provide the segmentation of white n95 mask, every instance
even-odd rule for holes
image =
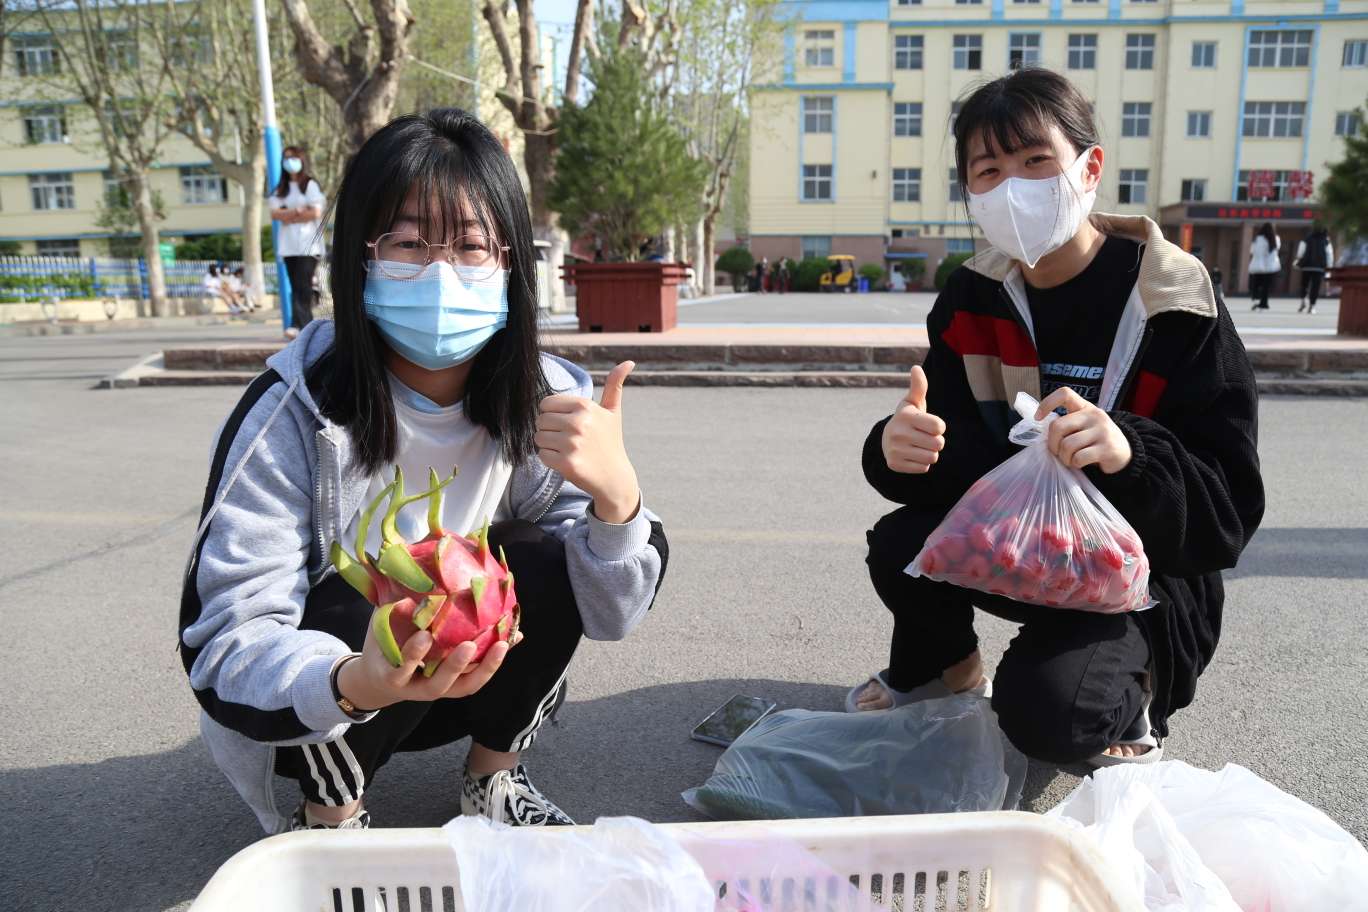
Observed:
[[[1097,191],[1082,191],[1081,178],[1092,147],[1082,152],[1068,169],[1051,178],[1035,179],[1009,177],[984,194],[969,194],[969,211],[987,240],[997,249],[1032,268],[1045,256],[1064,245],[1075,235],[1093,207]]]

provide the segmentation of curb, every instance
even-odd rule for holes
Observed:
[[[128,332],[151,329],[211,326],[226,326],[232,322],[225,313],[190,317],[161,317],[137,318],[99,323],[95,321],[21,324],[0,324],[0,338],[12,338],[81,335]],[[279,322],[278,315],[276,320],[247,319],[246,323],[253,325],[267,325]]]

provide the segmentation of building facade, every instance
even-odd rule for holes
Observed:
[[[81,101],[59,89],[61,60],[49,34],[29,32],[10,36],[0,66],[0,240],[18,241],[21,253],[79,256],[106,255],[116,232],[95,223],[106,194],[120,186],[99,138],[98,127]],[[203,153],[182,137],[172,135],[164,145],[162,158],[153,172],[153,187],[163,201],[166,217],[159,227],[168,240],[181,236],[241,232],[241,190],[213,170]]]
[[[1319,212],[1312,198],[1316,179],[1342,154],[1343,136],[1359,128],[1359,109],[1368,97],[1368,0],[906,0],[784,0],[788,20],[781,58],[769,61],[752,94],[751,245],[756,257],[846,254],[891,268],[908,259],[922,259],[930,273],[945,254],[972,250],[975,241],[954,173],[953,141],[949,129],[959,101],[981,83],[1021,66],[1045,66],[1067,75],[1092,102],[1107,159],[1097,210],[1148,216],[1225,275],[1228,288],[1245,288],[1247,251],[1255,228],[1272,220],[1284,240],[1282,288],[1290,281],[1292,251]]]

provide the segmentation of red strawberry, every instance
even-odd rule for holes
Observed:
[[[933,576],[939,573],[941,566],[941,558],[937,545],[924,548],[920,556],[920,571],[922,575],[929,576]]]
[[[994,561],[1006,571],[1014,570],[1020,562],[1021,556],[1020,550],[1013,542],[1005,541],[996,548],[994,554]]]
[[[1056,525],[1047,525],[1041,530],[1040,537],[1041,543],[1048,548],[1060,552],[1068,552],[1072,549],[1073,537],[1066,528]]]
[[[962,568],[962,575],[976,582],[988,579],[991,573],[991,566],[987,558],[980,554],[974,554],[967,559]]]
[[[1120,548],[1112,544],[1105,544],[1099,548],[1095,554],[1101,565],[1117,572],[1121,571],[1125,565],[1125,557]]]
[[[963,535],[954,534],[943,537],[937,545],[937,549],[943,557],[946,566],[953,567],[961,564],[968,556],[970,552],[970,546]]]

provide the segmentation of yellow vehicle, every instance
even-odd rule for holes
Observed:
[[[842,291],[851,292],[855,290],[857,283],[857,278],[854,263],[855,257],[848,255],[831,255],[827,258],[831,268],[820,277],[820,290],[824,292]]]

